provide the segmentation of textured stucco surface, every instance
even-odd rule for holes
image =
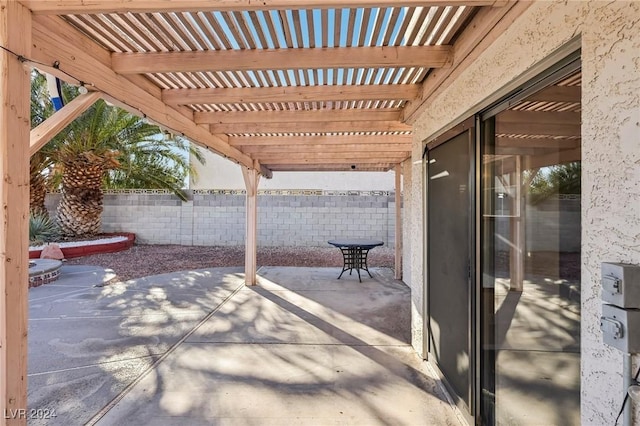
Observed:
[[[412,345],[421,355],[425,356],[422,350],[423,336],[423,320],[421,315],[423,303],[422,281],[423,249],[421,245],[412,244],[417,234],[422,236],[422,217],[415,214],[415,212],[422,212],[422,192],[418,189],[421,185],[421,165],[406,161],[403,165],[404,180],[403,185],[404,201],[405,205],[403,223],[403,280],[411,289],[411,302],[412,318],[411,327]]]
[[[591,425],[613,424],[612,420],[620,405],[622,394],[622,356],[620,352],[603,345],[599,325],[601,307],[599,278],[601,262],[608,261],[640,264],[640,2],[590,2],[586,12],[582,40],[583,68],[583,88],[582,97],[583,119],[582,127],[583,187],[582,316],[582,422]],[[640,420],[636,409],[636,420]]]
[[[584,425],[612,424],[622,398],[621,354],[603,345],[598,323],[601,311],[599,269],[601,261],[640,263],[640,3],[624,1],[611,2],[591,1],[541,1],[535,3],[464,72],[450,85],[434,98],[415,124],[413,162],[420,160],[423,141],[462,116],[471,107],[480,103],[576,36],[581,35],[583,64],[582,123],[583,142],[582,249],[582,384],[581,418]],[[415,299],[422,298],[423,274],[422,250],[423,238],[421,197],[423,189],[422,168],[414,164],[410,181],[404,193],[410,230],[405,236],[405,256],[411,256],[411,285],[414,305],[422,306]],[[420,352],[422,345],[421,339],[414,330],[414,347]],[[422,318],[413,318],[413,327],[422,324]]]

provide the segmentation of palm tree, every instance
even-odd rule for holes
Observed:
[[[57,211],[57,221],[63,233],[69,236],[83,236],[97,234],[100,229],[103,206],[103,185],[114,187],[163,188],[171,190],[182,199],[186,199],[181,190],[187,173],[194,172],[188,159],[180,153],[187,149],[197,159],[202,161],[202,156],[197,148],[190,148],[184,139],[162,137],[158,127],[121,109],[109,106],[101,99],[67,127],[54,158],[62,170],[62,196]]]
[[[40,151],[30,158],[30,213],[36,215],[48,215],[45,205],[45,201],[48,184],[48,176],[42,171],[49,166],[49,158]]]
[[[103,182],[103,189],[135,189],[139,188],[154,189],[170,189],[185,202],[187,197],[179,188],[185,185],[187,177],[197,178],[196,171],[184,156],[185,152],[203,164],[204,158],[200,150],[195,149],[186,139],[166,133],[159,135],[163,139],[160,144],[156,138],[150,143],[142,143],[137,146],[130,161],[118,168],[112,169],[107,173]]]
[[[44,196],[35,195],[41,188],[40,178],[49,179],[61,176],[62,197],[57,209],[57,223],[65,236],[87,236],[99,233],[103,206],[103,188],[150,188],[171,190],[182,199],[186,199],[182,189],[187,175],[194,173],[189,157],[204,162],[201,151],[181,137],[165,137],[158,127],[121,109],[110,106],[100,99],[62,131],[40,152],[32,157],[32,168],[33,204],[44,206]],[[46,117],[53,112],[42,76],[36,76],[36,87],[32,89],[32,124],[38,124],[38,117]],[[67,89],[66,94],[74,94]],[[49,173],[41,172],[46,168]]]
[[[529,192],[531,196],[531,202],[535,204],[539,203],[554,195],[561,194],[580,194],[581,182],[581,162],[570,162],[570,163],[551,166],[542,170],[537,170],[529,175]]]
[[[40,215],[49,216],[45,207],[45,198],[47,190],[50,187],[52,174],[50,172],[53,162],[51,150],[55,148],[55,138],[47,144],[47,145],[30,157],[30,211],[32,215]],[[54,109],[49,99],[45,77],[34,70],[32,74],[31,85],[31,128],[35,128],[53,114]]]

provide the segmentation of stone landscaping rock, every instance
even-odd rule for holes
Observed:
[[[64,259],[64,255],[59,245],[54,243],[48,245],[43,248],[41,253],[40,258],[45,259],[51,259],[60,260]]]

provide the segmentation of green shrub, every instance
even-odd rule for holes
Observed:
[[[29,244],[32,246],[42,245],[42,244],[56,240],[60,235],[59,227],[45,214],[35,214],[31,213],[29,220]]]

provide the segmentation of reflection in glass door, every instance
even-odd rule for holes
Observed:
[[[576,71],[518,102],[510,102],[509,107],[482,122],[482,218],[481,229],[482,255],[481,393],[482,423],[489,425],[577,425],[580,421],[580,261],[581,234],[580,222],[580,72]]]

